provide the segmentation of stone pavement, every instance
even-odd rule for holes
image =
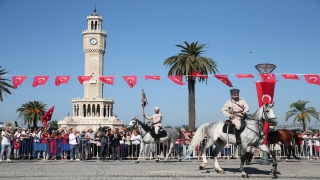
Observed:
[[[40,179],[51,180],[73,179],[82,180],[100,179],[113,180],[145,180],[149,179],[158,180],[181,179],[236,179],[242,179],[239,169],[240,160],[236,159],[224,160],[219,160],[220,165],[226,172],[226,174],[219,174],[214,171],[214,163],[210,158],[206,167],[204,170],[199,170],[198,167],[201,161],[197,160],[179,162],[176,160],[171,160],[166,163],[162,162],[158,163],[152,160],[143,160],[137,164],[132,161],[105,161],[103,162],[94,160],[80,161],[63,161],[59,160],[55,161],[51,160],[47,161],[14,161],[8,162],[4,161],[0,163],[0,177],[2,180],[7,179],[19,179],[36,180]],[[260,165],[260,159],[254,159],[253,164],[249,166],[245,166],[245,169],[248,174],[250,179],[304,179],[308,180],[315,179],[320,179],[320,160],[311,160],[307,161],[303,160],[289,160],[289,162],[278,161],[278,172],[275,177],[270,173],[271,165]]]

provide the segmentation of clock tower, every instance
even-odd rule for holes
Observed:
[[[94,9],[94,13],[87,17],[87,29],[82,31],[83,39],[84,61],[84,76],[91,76],[91,80],[83,82],[84,90],[84,98],[72,98],[72,106],[73,110],[72,117],[68,116],[58,123],[63,127],[76,128],[79,130],[88,130],[90,127],[94,130],[100,126],[108,126],[112,128],[116,127],[121,128],[123,124],[113,113],[114,100],[110,98],[103,98],[103,82],[99,80],[99,77],[103,75],[104,57],[106,45],[106,38],[107,36],[106,31],[102,30],[102,24],[103,20],[101,16],[96,13],[96,9]]]

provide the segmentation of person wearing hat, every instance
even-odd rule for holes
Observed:
[[[158,133],[160,128],[161,126],[162,128],[161,120],[162,122],[162,115],[158,112],[160,112],[160,108],[159,107],[155,107],[154,110],[155,114],[149,117],[144,114],[143,115],[143,116],[150,121],[147,123],[152,123],[153,126],[155,131],[155,137],[156,135],[155,140],[157,144],[160,141]]]
[[[241,121],[244,117],[249,111],[249,107],[247,103],[244,99],[240,98],[239,97],[239,89],[230,89],[231,99],[226,102],[221,111],[224,115],[228,117],[235,126],[234,130],[235,132],[236,139],[236,143],[237,145],[241,144],[240,133]]]

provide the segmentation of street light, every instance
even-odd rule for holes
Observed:
[[[263,63],[262,64],[258,64],[254,67],[261,73],[259,74],[270,74],[276,67],[276,65],[268,63]],[[263,165],[270,165],[270,160],[269,162],[268,154],[267,152],[263,152],[263,158],[262,156],[260,164]]]

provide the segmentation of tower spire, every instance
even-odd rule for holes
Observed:
[[[95,3],[94,13],[98,12],[97,11],[96,9],[96,5]]]

